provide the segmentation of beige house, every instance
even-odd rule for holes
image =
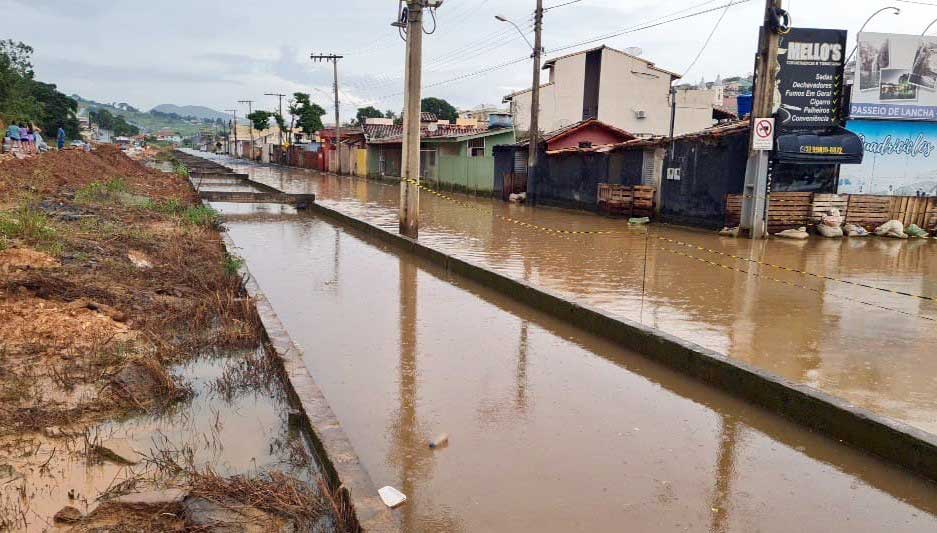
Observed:
[[[547,83],[540,87],[540,130],[547,133],[589,118],[595,118],[605,123],[637,135],[669,135],[671,116],[670,92],[672,84],[680,75],[658,67],[651,61],[605,46],[595,48],[548,60],[543,68],[549,72]],[[678,91],[675,134],[699,131],[713,125],[713,95],[707,91],[703,94],[696,94],[692,91]],[[503,101],[510,104],[517,131],[528,132],[530,120],[531,90],[527,89],[505,96]]]

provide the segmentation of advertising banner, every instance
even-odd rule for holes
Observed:
[[[841,166],[838,193],[843,194],[860,194],[914,196],[920,195],[937,196],[937,123],[869,120],[850,120],[849,127],[863,142],[865,151],[863,163],[859,165],[845,165]]]
[[[856,62],[856,78],[853,87],[849,117],[900,120],[926,120],[937,121],[937,37],[862,32],[858,37],[858,50]]]
[[[845,57],[846,31],[829,29],[792,28],[790,32],[780,38],[778,57],[779,68],[778,85],[775,100],[780,103],[777,114],[778,122],[776,126],[778,133],[797,131],[815,131],[842,124],[843,69]]]

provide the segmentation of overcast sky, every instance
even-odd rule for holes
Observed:
[[[205,105],[220,110],[233,108],[241,98],[258,101],[256,107],[273,108],[275,100],[262,93],[305,91],[331,111],[332,66],[309,61],[310,52],[339,53],[347,57],[340,62],[343,115],[364,104],[400,111],[405,45],[390,24],[396,16],[397,0],[274,0],[270,1],[220,0],[0,0],[0,37],[26,42],[36,49],[34,61],[38,78],[58,85],[61,91],[104,102],[126,102],[145,110],[162,103]],[[515,29],[494,19],[495,13],[504,15],[529,31],[534,0],[447,0],[438,11],[438,29],[424,39],[424,85],[424,96],[442,97],[461,108],[500,103],[503,95],[530,84],[531,66],[529,60],[476,75],[470,75],[529,55],[530,50]],[[543,42],[548,54],[569,45],[646,23],[719,7],[731,0],[585,0],[546,12]],[[787,0],[795,26],[848,29],[851,44],[859,27],[876,9],[893,4],[903,10],[899,16],[883,13],[868,25],[867,31],[919,34],[930,20],[937,18],[937,0]],[[689,82],[750,73],[764,2],[752,0],[730,8],[698,62],[685,76]],[[669,70],[685,72],[724,10],[719,10],[598,42],[617,48],[641,47],[644,57]],[[547,7],[569,0],[544,0]],[[588,48],[594,44],[571,48],[557,54]]]

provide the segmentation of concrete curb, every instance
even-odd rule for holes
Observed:
[[[239,271],[245,291],[252,300],[259,315],[267,342],[276,355],[291,405],[302,411],[301,424],[309,437],[317,455],[318,461],[331,486],[342,490],[353,508],[360,525],[366,531],[394,533],[401,531],[398,521],[381,500],[370,477],[361,463],[350,441],[342,429],[338,420],[305,364],[302,350],[295,344],[265,295],[245,265],[241,265]],[[223,242],[228,253],[236,257],[236,245],[227,233],[222,233]]]
[[[520,302],[613,341],[736,396],[773,411],[816,431],[902,466],[933,481],[937,481],[937,436],[853,405],[816,389],[793,382],[661,331],[630,320],[613,316],[540,288],[428,247],[414,240],[318,204],[312,204],[310,209],[357,230],[377,237],[400,250],[430,261],[449,271],[498,291]]]

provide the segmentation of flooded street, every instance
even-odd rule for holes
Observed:
[[[390,253],[382,244],[290,208],[272,205],[214,204],[224,212],[231,237],[295,341],[376,486],[394,485],[410,498],[398,511],[404,531],[789,531],[794,523],[803,531],[928,531],[937,528],[937,486],[667,369],[635,354],[410,256]],[[524,245],[522,229],[501,227],[488,218],[461,216],[454,208],[426,199],[423,239],[449,249],[457,246],[490,263],[543,284],[555,283],[569,267],[557,261],[556,237],[539,235]],[[320,194],[320,201],[397,227],[390,186],[350,179],[313,181],[310,174],[296,172]],[[624,302],[641,303],[635,259],[608,253],[599,263],[617,261],[614,271],[602,273],[599,285],[616,288],[617,300],[598,290],[594,296],[625,310]],[[645,318],[668,319],[660,286],[644,307]],[[565,291],[584,295],[598,274],[581,273],[577,284],[570,273]],[[443,432],[450,434],[449,446],[430,451],[426,441]],[[702,298],[725,306],[724,281]],[[253,174],[269,183],[290,171],[264,169]],[[676,268],[675,260],[660,257],[654,280],[663,284],[661,270]],[[704,323],[698,330],[717,340],[719,327]],[[537,247],[542,251],[525,264],[521,250]],[[537,214],[521,209],[518,216]]]
[[[804,383],[935,434],[937,430],[937,360],[933,356],[937,336],[937,241],[899,241],[880,238],[796,241],[773,240],[762,242],[718,237],[712,233],[659,225],[632,229],[624,222],[575,211],[517,206],[490,199],[451,194],[455,201],[421,193],[421,242],[508,275],[525,280],[613,314],[649,325],[797,382]],[[300,169],[255,165],[227,158],[215,159],[241,172],[250,172],[252,179],[291,192],[317,194],[317,202],[397,232],[398,185],[350,177],[337,177]],[[613,231],[610,235],[558,234],[512,222],[517,220],[547,229]]]

